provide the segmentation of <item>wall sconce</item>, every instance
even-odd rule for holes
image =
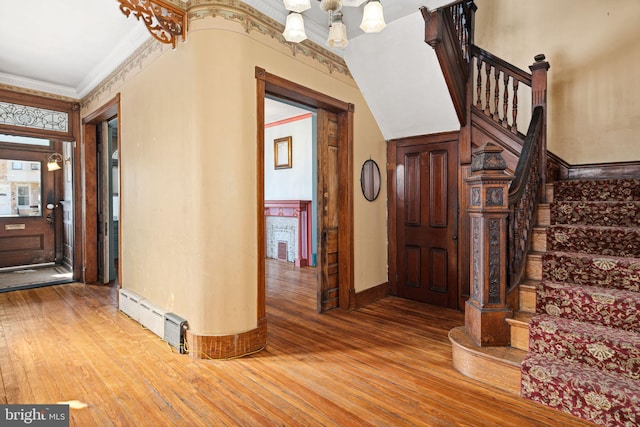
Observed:
[[[61,169],[60,165],[63,161],[62,155],[58,153],[53,153],[48,157],[47,164],[47,169],[49,172]]]

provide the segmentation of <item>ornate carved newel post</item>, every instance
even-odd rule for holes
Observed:
[[[510,344],[510,329],[505,319],[513,315],[506,303],[507,269],[508,198],[509,185],[513,178],[505,173],[506,163],[501,154],[503,149],[490,142],[475,151],[471,167],[472,175],[466,179],[470,197],[468,212],[470,217],[471,233],[470,245],[471,257],[470,269],[471,289],[470,299],[466,301],[465,314],[466,332],[478,346],[501,346]]]

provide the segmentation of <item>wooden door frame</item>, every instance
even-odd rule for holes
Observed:
[[[80,158],[80,146],[79,142],[81,137],[80,114],[80,106],[78,102],[37,95],[6,88],[0,88],[0,100],[10,103],[68,113],[68,126],[66,132],[61,131],[4,124],[0,124],[0,133],[5,134],[41,138],[47,138],[59,142],[66,141],[74,143],[72,164],[73,168],[72,177],[73,182],[72,201],[74,207],[73,218],[73,252],[72,256],[73,270],[73,280],[83,280],[83,274],[82,266],[83,250],[82,245],[78,244],[78,240],[82,235],[80,203],[82,196],[82,183],[80,177],[80,162],[76,160]]]
[[[83,276],[83,283],[96,283],[98,279],[98,221],[98,205],[96,196],[98,179],[97,174],[97,137],[96,126],[105,121],[118,116],[118,135],[120,135],[121,124],[120,115],[120,94],[118,93],[115,97],[82,119],[82,142],[79,146],[80,172],[83,182],[81,202],[75,209],[81,211],[78,217],[82,218]],[[120,264],[117,275],[118,284],[122,286],[121,274],[122,269]],[[121,239],[118,240],[118,253],[121,252]],[[123,235],[119,229],[119,236]],[[121,166],[118,171],[121,175]],[[118,225],[121,229],[121,220]],[[119,257],[120,263],[123,258]]]
[[[266,316],[265,263],[266,250],[265,245],[264,186],[264,104],[266,95],[270,95],[311,107],[330,111],[338,115],[339,127],[339,138],[345,142],[345,149],[340,156],[338,172],[341,190],[339,198],[339,269],[340,273],[339,284],[339,307],[343,309],[355,309],[353,225],[354,221],[353,210],[353,123],[354,105],[336,99],[267,72],[259,67],[255,67],[255,74],[257,89],[257,202],[257,275],[258,291],[257,312],[259,321]]]

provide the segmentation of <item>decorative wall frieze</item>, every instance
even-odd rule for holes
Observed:
[[[339,73],[351,77],[348,67],[342,58],[312,41],[306,40],[301,43],[291,43],[286,41],[282,35],[284,25],[267,16],[245,3],[238,0],[191,0],[188,4],[188,18],[190,22],[208,17],[219,17],[236,22],[242,25],[246,33],[254,31],[272,38],[288,48],[293,56],[302,55],[314,60],[327,68],[329,73]]]
[[[178,36],[185,40],[187,31],[187,21],[186,12],[182,9],[162,0],[117,0],[120,4],[120,9],[124,15],[128,17],[131,15],[144,23],[150,33],[154,38],[162,43],[171,44],[175,49]]]
[[[305,56],[326,68],[328,72],[342,74],[350,78],[352,77],[345,62],[342,58],[319,45],[307,40],[299,44],[287,42],[282,35],[283,25],[263,14],[254,8],[238,0],[192,0],[187,3],[187,21],[191,22],[209,17],[219,17],[242,25],[246,33],[256,32],[270,37],[289,49],[293,56]],[[83,109],[97,102],[103,97],[109,96],[121,86],[132,73],[143,68],[151,57],[169,49],[169,45],[158,43],[153,37],[145,42],[99,84],[83,98],[81,104]]]
[[[110,96],[117,88],[123,84],[131,73],[142,69],[149,58],[156,54],[169,49],[168,45],[160,44],[156,42],[152,37],[145,42],[97,86],[82,99],[81,105],[83,109],[99,100],[104,95]]]

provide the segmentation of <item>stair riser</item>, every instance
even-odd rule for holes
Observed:
[[[511,346],[518,349],[525,351],[529,351],[529,327],[527,323],[522,324],[518,323],[519,324],[512,323],[511,325],[510,332]]]
[[[545,252],[547,249],[547,240],[546,229],[538,227],[533,229],[531,245],[531,249],[536,252]]]
[[[520,311],[527,313],[536,313],[536,308],[537,292],[535,288],[526,288],[521,286],[519,290],[519,305]]]
[[[536,214],[537,225],[542,226],[547,226],[551,224],[550,215],[550,205],[548,204],[539,204],[537,209]]]
[[[546,314],[620,329],[640,333],[640,299],[636,293],[617,290],[613,291],[595,287],[553,284],[542,282],[538,292],[536,313],[541,314]]]
[[[628,257],[640,257],[640,228],[613,228],[591,227],[579,227],[563,225],[552,225],[547,230],[547,247],[549,251],[555,251],[598,254],[609,256]]]
[[[640,200],[640,179],[613,179],[609,180],[562,181],[554,182],[554,201],[563,200],[594,201],[602,200],[607,201],[617,200],[622,201],[627,201]]]
[[[595,226],[618,227],[640,227],[640,201],[630,202],[584,202],[567,201],[563,202],[552,203],[550,211],[550,216],[552,224],[575,224]]]
[[[548,252],[542,256],[542,279],[546,281],[559,282],[566,282],[586,286],[597,286],[612,289],[618,289],[636,292],[640,292],[640,259],[632,258],[611,258],[594,256]]]
[[[538,280],[542,280],[542,259],[541,255],[537,254],[528,254],[526,259],[525,272],[526,277],[531,279]]]

